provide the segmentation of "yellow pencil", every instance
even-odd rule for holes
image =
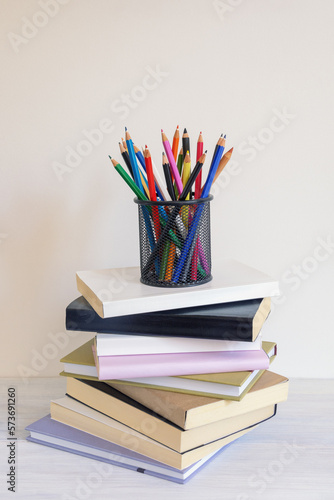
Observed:
[[[146,181],[140,169],[139,168],[139,173],[140,177],[145,193],[148,198],[149,200],[150,198],[149,190],[147,186]]]

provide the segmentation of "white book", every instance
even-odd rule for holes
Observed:
[[[85,298],[98,314],[103,318],[172,309],[189,307],[267,297],[279,295],[279,286],[277,281],[264,273],[234,260],[220,261],[212,270],[213,279],[208,283],[193,287],[175,288],[166,288],[147,286],[140,282],[140,267],[120,268],[77,272],[76,277],[78,290]]]
[[[133,355],[142,354],[176,353],[197,352],[232,351],[241,351],[260,350],[262,345],[262,337],[260,333],[254,342],[250,342],[213,339],[205,339],[178,337],[166,337],[131,335],[97,334],[95,343],[97,356]]]

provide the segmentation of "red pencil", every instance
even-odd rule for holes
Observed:
[[[202,171],[200,171],[199,174],[196,179],[195,184],[195,199],[201,198],[200,197],[201,191]],[[197,155],[196,160],[197,162],[202,155],[203,153],[203,140],[202,133],[201,131],[197,142]]]
[[[153,171],[151,156],[149,151],[147,147],[147,145],[145,145],[144,155],[146,170],[147,177],[149,190],[150,198],[151,201],[157,201]]]
[[[144,153],[145,164],[149,190],[150,198],[151,201],[157,201],[153,171],[151,156],[146,144],[145,148]],[[156,236],[156,240],[160,237],[160,229],[159,214],[158,207],[154,206],[152,208],[152,213],[155,230]]]

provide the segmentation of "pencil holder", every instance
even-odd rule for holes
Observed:
[[[213,196],[207,198],[185,201],[162,201],[154,202],[137,199],[133,200],[138,204],[139,226],[140,258],[141,276],[140,281],[146,285],[164,287],[185,287],[203,284],[212,280],[211,269],[210,205]]]

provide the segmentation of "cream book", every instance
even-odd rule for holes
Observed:
[[[102,318],[157,311],[199,306],[211,304],[240,301],[250,299],[268,297],[279,295],[279,289],[278,282],[264,273],[234,260],[218,261],[213,269],[213,280],[208,283],[199,286],[179,288],[171,288],[153,287],[145,285],[140,282],[140,267],[120,268],[77,272],[76,277],[78,290],[98,314]]]

